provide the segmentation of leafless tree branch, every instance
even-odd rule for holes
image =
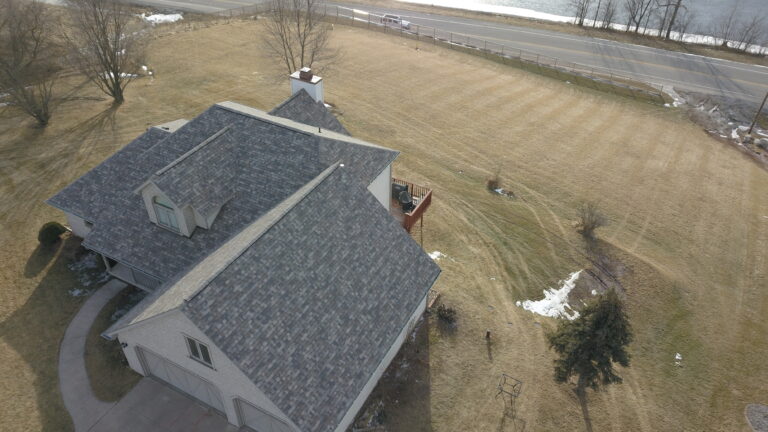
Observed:
[[[72,31],[66,35],[72,50],[72,57],[80,71],[103,92],[112,97],[115,103],[122,103],[124,99],[124,90],[136,76],[144,59],[144,31],[135,24],[136,19],[124,3],[114,0],[67,0],[73,24]]]
[[[338,59],[340,51],[330,48],[329,42],[332,26],[323,20],[322,8],[323,4],[322,0],[271,0],[271,6],[266,23],[266,35],[263,41],[271,53],[283,62],[288,72],[291,73],[303,67],[312,67],[317,63],[321,63],[323,67],[327,67]]]
[[[59,71],[54,33],[56,29],[56,23],[46,7],[37,1],[0,0],[0,93],[7,93],[7,97],[12,106],[19,109],[36,120],[40,126],[46,126],[52,114],[53,90],[56,75]]]

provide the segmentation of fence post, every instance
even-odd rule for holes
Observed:
[[[504,45],[501,45],[501,55],[503,58],[504,54]]]
[[[433,27],[433,42],[436,46],[436,28]]]
[[[370,29],[371,20],[370,17],[370,12],[368,15],[367,26],[367,28]]]

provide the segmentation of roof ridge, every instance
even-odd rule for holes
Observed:
[[[163,174],[208,144],[214,141],[219,137],[229,130],[234,124],[229,124],[206,139],[164,167],[154,173],[158,176]]]
[[[226,259],[213,274],[207,276],[184,301],[187,302],[192,300],[202,291],[220,274],[232,264],[247,250],[282,219],[287,214],[300,203],[332,174],[338,167],[342,166],[341,161],[337,161],[317,176],[279,204],[228,240],[215,252],[196,265],[195,268],[214,255],[213,261],[218,251],[251,230],[245,237],[249,239],[244,244],[240,245],[237,251]],[[185,278],[186,274],[175,283],[180,284]],[[188,274],[194,272],[194,268]]]
[[[375,149],[399,153],[398,151],[379,145],[372,143],[328,129],[324,129],[298,122],[293,120],[268,113],[236,102],[229,101],[225,101],[214,104],[214,106],[231,112],[262,121],[287,129],[310,136],[334,140]],[[318,129],[323,129],[319,133]]]
[[[299,96],[301,92],[302,92],[306,93],[308,97],[309,95],[305,89],[301,88],[281,103],[276,106],[266,114],[272,115],[276,115],[271,113],[273,113],[277,111],[291,101]]]

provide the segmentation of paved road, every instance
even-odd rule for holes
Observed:
[[[516,48],[530,51],[595,68],[596,71],[613,71],[645,82],[705,93],[726,96],[757,103],[768,90],[768,68],[723,60],[598,39],[466,18],[358,5],[346,5],[342,3],[328,3],[376,13],[395,13],[417,25],[436,27],[442,30],[464,34]],[[252,5],[256,1],[222,0],[139,0],[147,5],[209,13]]]

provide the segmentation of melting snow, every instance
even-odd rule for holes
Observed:
[[[120,73],[120,77],[123,78],[135,78],[139,76],[135,74],[124,73]],[[113,76],[112,72],[104,72],[104,76],[107,77],[111,77]]]
[[[144,20],[148,22],[153,24],[172,23],[183,19],[183,16],[180,14],[157,14],[149,15],[141,14],[140,17]]]
[[[428,254],[430,257],[430,258],[436,261],[440,260],[442,258],[446,257],[446,255],[439,251],[434,251]]]
[[[734,139],[738,140],[739,138],[738,129],[733,129],[731,134],[731,138]]]
[[[682,366],[682,362],[683,358],[681,354],[680,353],[676,353],[674,359],[675,357],[675,361],[674,364],[677,366]]]
[[[537,301],[528,300],[516,302],[516,305],[526,310],[542,315],[552,317],[563,317],[572,320],[580,316],[577,311],[572,310],[568,302],[568,295],[574,287],[577,280],[582,270],[578,271],[570,274],[568,279],[561,282],[561,287],[558,289],[553,289],[543,290],[544,298]]]
[[[599,294],[596,292],[598,291],[593,289],[591,292],[591,293],[593,296]]]
[[[80,284],[84,287],[89,287],[94,285],[98,285],[105,282],[110,279],[110,275],[103,269],[103,265],[99,256],[92,252],[85,255],[81,258],[68,264],[68,268],[73,271]],[[79,289],[72,289],[69,294],[76,296],[86,295],[91,291]]]

